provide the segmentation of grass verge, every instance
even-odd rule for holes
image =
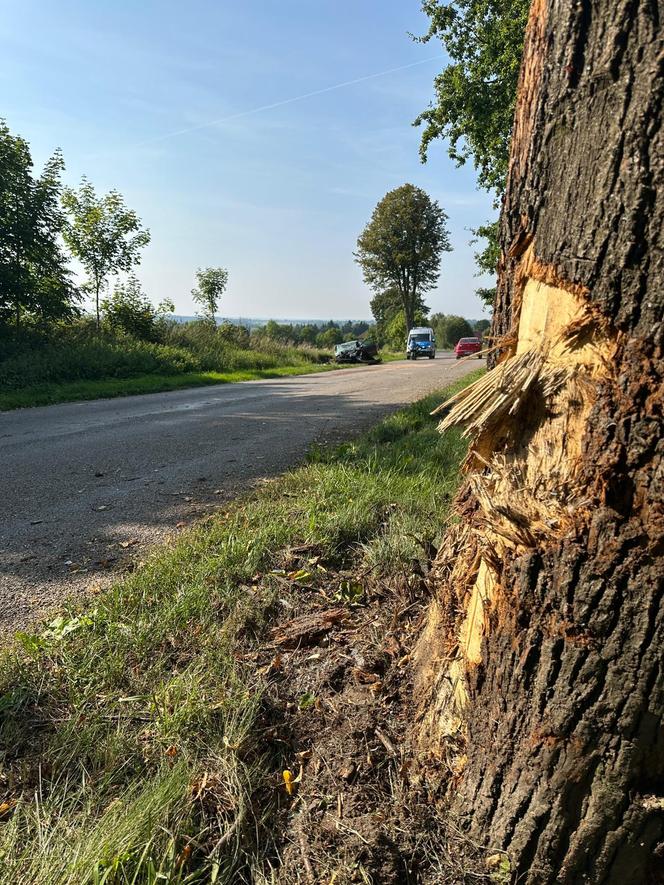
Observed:
[[[328,371],[345,367],[332,364],[308,364],[261,369],[234,370],[227,372],[191,372],[178,375],[149,374],[133,377],[44,384],[24,389],[0,393],[0,411],[59,403],[144,394],[252,380],[274,378]]]
[[[185,373],[178,375],[147,374],[135,377],[42,384],[27,388],[0,393],[0,411],[61,403],[120,397],[247,381],[317,373],[349,368],[353,368],[353,364],[311,363],[265,369],[241,369],[225,372],[210,371]],[[381,358],[384,363],[404,359],[402,354],[382,353]]]
[[[308,464],[267,485],[151,555],[143,565],[84,611],[70,608],[38,634],[19,634],[17,646],[5,650],[0,661],[0,744],[2,748],[0,823],[0,881],[38,885],[69,883],[268,882],[273,845],[270,823],[284,797],[278,736],[271,735],[264,693],[268,674],[256,666],[255,650],[264,646],[271,624],[301,591],[351,606],[362,580],[339,579],[342,571],[375,577],[408,572],[422,541],[437,538],[458,482],[465,444],[456,430],[440,436],[428,412],[441,399],[477,377],[473,376],[388,418],[359,439],[330,451],[313,451]]]

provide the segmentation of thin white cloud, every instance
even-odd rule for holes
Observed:
[[[173,138],[196,131],[224,124],[245,117],[281,107],[381,77],[430,62],[440,60],[440,56],[433,56],[424,59],[339,83],[306,93],[261,106],[242,111],[226,116],[152,137],[136,144],[135,147],[141,147]]]

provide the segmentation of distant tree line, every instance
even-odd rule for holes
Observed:
[[[489,319],[469,320],[457,315],[447,315],[440,313],[435,313],[429,319],[427,325],[433,328],[437,341],[438,346],[445,349],[452,349],[460,339],[466,337],[477,337],[481,339],[490,327]]]
[[[348,321],[344,323],[335,322],[331,320],[322,324],[307,323],[303,324],[280,324],[271,319],[264,326],[257,329],[257,333],[264,335],[272,340],[299,345],[309,345],[327,349],[347,340],[357,339],[367,336],[371,329],[370,324],[364,321]]]

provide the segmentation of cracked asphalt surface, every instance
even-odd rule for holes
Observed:
[[[98,590],[142,558],[149,547],[214,510],[220,503],[299,463],[313,442],[332,442],[351,437],[386,414],[476,369],[477,362],[457,362],[448,354],[439,354],[436,360],[403,361],[331,372],[97,401],[66,404],[0,413],[0,486],[2,517],[0,524],[0,632],[12,631],[56,610],[65,598]]]

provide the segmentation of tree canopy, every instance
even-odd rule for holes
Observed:
[[[388,290],[398,297],[408,329],[413,326],[417,310],[428,310],[422,300],[423,293],[433,288],[438,280],[442,253],[451,250],[446,222],[448,217],[441,207],[423,190],[411,184],[406,184],[387,193],[375,208],[370,221],[358,239],[355,258],[362,268],[365,281],[378,294]]]
[[[448,155],[460,165],[471,159],[478,173],[478,185],[493,193],[497,204],[505,186],[516,93],[530,0],[423,0],[422,8],[429,18],[430,26],[427,34],[418,39],[422,42],[439,39],[451,61],[434,80],[435,101],[415,119],[415,125],[424,125],[420,148],[421,159],[425,162],[431,142],[439,137],[448,140]],[[499,253],[496,222],[488,222],[474,230],[475,240],[486,239],[486,246],[475,254],[479,272],[495,275]],[[492,305],[496,288],[482,287],[476,293],[485,304]]]
[[[474,332],[473,328],[467,320],[461,316],[453,315],[434,314],[431,318],[430,322],[436,336],[439,346],[447,349],[451,349],[456,345],[460,338],[473,336]]]
[[[7,323],[11,318],[18,329],[25,313],[43,319],[57,319],[73,314],[78,296],[59,237],[64,222],[60,207],[61,175],[65,164],[58,150],[46,163],[40,176],[33,176],[30,148],[25,140],[11,134],[4,121],[0,121],[0,319]]]
[[[63,232],[66,243],[84,267],[89,277],[89,289],[94,294],[97,323],[99,327],[101,316],[100,295],[111,275],[128,271],[141,260],[141,251],[150,241],[150,232],[142,228],[140,220],[134,211],[126,207],[122,195],[114,190],[103,196],[98,196],[93,185],[84,177],[78,190],[66,189],[63,194],[62,203],[69,216]]]
[[[478,172],[478,182],[481,187],[500,194],[504,189],[518,78],[530,0],[423,0],[422,8],[431,21],[428,33],[419,39],[425,43],[436,37],[441,41],[451,61],[434,81],[435,102],[416,119],[415,125],[425,125],[421,143],[421,156],[425,161],[430,142],[438,138],[448,139],[448,152],[451,158],[461,165],[471,158]]]
[[[226,288],[228,281],[228,271],[222,267],[209,267],[197,271],[196,275],[198,286],[191,291],[193,300],[200,305],[202,318],[216,326],[216,317],[220,299]]]
[[[386,345],[395,350],[402,350],[407,336],[406,322],[400,295],[397,289],[393,287],[376,294],[370,302],[370,306],[375,322],[375,338],[380,347]],[[428,309],[421,295],[416,298],[414,319],[411,325],[427,325]]]

